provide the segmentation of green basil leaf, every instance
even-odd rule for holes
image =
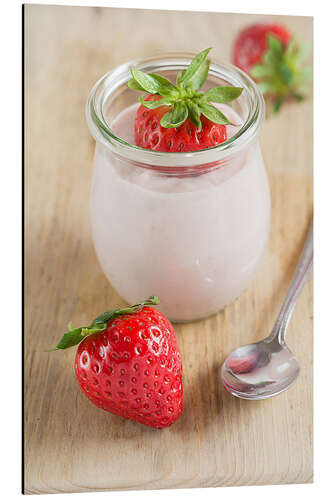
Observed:
[[[139,98],[141,104],[148,109],[155,109],[163,105],[169,105],[173,103],[172,99],[166,97],[156,101],[145,101],[141,95]]]
[[[157,79],[153,76],[146,74],[141,71],[135,69],[131,69],[131,72],[134,79],[144,90],[150,93],[154,94],[169,95],[170,93],[169,87],[167,87]]]
[[[158,92],[162,95],[170,95],[170,94],[178,98],[179,94],[179,93],[177,89],[170,81],[163,77],[157,74],[150,73],[149,75],[159,82],[162,87],[162,92]],[[163,89],[165,89],[166,94],[161,93],[164,91]]]
[[[200,118],[200,113],[199,108],[197,104],[189,100],[186,103],[188,110],[188,116],[192,123],[197,127],[199,131],[201,131],[202,125]]]
[[[209,49],[206,49],[201,52],[196,56],[194,58],[185,72],[182,76],[180,81],[185,85],[193,76],[198,70],[206,58],[211,48],[207,48]]]
[[[182,82],[182,79],[185,73],[185,70],[183,70],[179,72],[177,76],[177,86],[180,86]]]
[[[127,86],[131,89],[134,90],[145,91],[145,89],[137,82],[133,78],[127,82]]]
[[[194,91],[200,89],[206,80],[208,75],[210,63],[210,60],[205,60],[194,74],[186,83],[186,88],[191,87]]]
[[[160,121],[160,125],[165,128],[174,128],[179,126],[184,123],[188,116],[188,109],[185,103],[178,101],[174,105],[172,110],[164,115]]]
[[[236,99],[242,94],[243,88],[237,87],[230,87],[224,86],[226,87],[216,87],[211,89],[204,93],[204,97],[206,97],[209,101],[219,103],[226,103],[232,101]]]
[[[215,107],[214,106],[203,101],[199,101],[199,109],[202,114],[207,118],[216,124],[225,125],[230,123],[226,116],[222,113]]]

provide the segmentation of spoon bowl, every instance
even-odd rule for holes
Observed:
[[[294,355],[285,342],[285,334],[298,297],[312,271],[313,257],[313,230],[311,224],[303,252],[298,263],[294,277],[270,335],[261,341],[240,347],[233,351],[224,362],[221,369],[222,382],[227,391],[240,398],[253,400],[269,398],[276,395],[289,388],[296,380],[300,371],[300,366]]]
[[[280,393],[287,389],[298,377],[300,370],[299,364],[291,350],[285,345],[268,343],[264,340],[254,344],[246,345],[238,348],[231,353],[222,365],[221,374],[224,386],[229,393],[244,399],[263,399],[271,397]]]

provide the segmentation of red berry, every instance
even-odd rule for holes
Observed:
[[[166,152],[188,152],[200,150],[215,146],[227,140],[226,126],[214,123],[202,115],[200,117],[202,125],[201,132],[188,118],[183,124],[176,128],[165,128],[160,125],[160,121],[164,114],[169,111],[168,106],[161,106],[153,110],[149,110],[141,104],[137,110],[134,127],[136,145],[147,149]],[[159,100],[162,96],[149,94],[145,99],[151,101]]]
[[[124,315],[110,321],[104,332],[87,336],[79,345],[76,355],[75,372],[81,389],[91,402],[100,408],[127,419],[131,419],[152,427],[161,428],[169,426],[179,418],[182,412],[183,406],[182,361],[175,332],[169,320],[155,308],[144,307],[140,312]]]
[[[253,65],[262,62],[262,57],[267,48],[267,35],[272,34],[281,41],[285,47],[291,39],[291,34],[285,26],[274,24],[256,24],[247,27],[240,32],[235,43],[233,57],[233,63],[244,71],[249,73]]]

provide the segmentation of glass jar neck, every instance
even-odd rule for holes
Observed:
[[[164,170],[178,168],[215,165],[221,162],[226,162],[246,148],[257,136],[265,114],[265,105],[263,97],[255,83],[244,73],[236,67],[212,61],[209,72],[208,78],[214,86],[223,84],[241,87],[245,88],[237,101],[238,110],[242,120],[242,126],[231,138],[219,145],[199,151],[182,153],[152,151],[130,144],[114,133],[110,124],[110,115],[115,115],[121,111],[120,102],[126,102],[126,95],[133,103],[137,98],[137,94],[128,88],[126,84],[131,77],[130,69],[134,68],[150,73],[158,73],[162,74],[183,71],[188,65],[195,54],[172,54],[168,53],[145,59],[135,60],[120,66],[106,74],[95,84],[87,100],[86,111],[88,126],[95,139],[115,154],[130,162],[147,167]]]

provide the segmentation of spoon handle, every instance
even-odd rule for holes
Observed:
[[[285,333],[298,297],[309,277],[312,271],[313,263],[313,223],[311,223],[304,248],[300,258],[292,281],[272,331],[268,338],[271,342],[275,337],[280,344],[284,343]]]

